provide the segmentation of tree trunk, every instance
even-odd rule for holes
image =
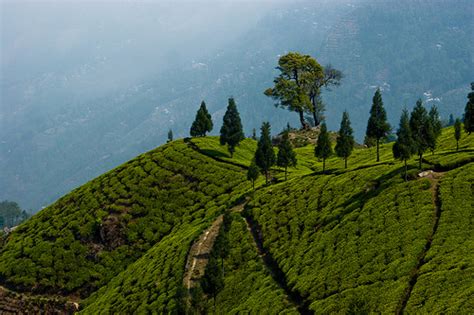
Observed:
[[[347,157],[345,157],[345,167],[347,170]]]
[[[459,148],[458,144],[459,140],[457,140],[456,145],[456,151],[458,151],[458,146]]]
[[[302,124],[302,129],[307,130],[305,129],[309,129],[309,125],[308,124],[305,120],[304,118],[304,114],[302,110],[298,110],[300,120],[301,126]]]
[[[405,183],[407,180],[407,161],[405,158],[404,162],[405,166]]]
[[[378,162],[380,161],[379,156],[379,140],[377,137],[376,143],[377,159],[376,161]]]

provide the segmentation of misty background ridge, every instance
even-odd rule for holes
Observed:
[[[36,211],[72,189],[137,155],[164,143],[169,129],[178,137],[188,136],[190,126],[201,100],[205,100],[214,121],[213,135],[218,133],[229,96],[235,97],[247,136],[264,121],[270,121],[274,135],[288,123],[299,126],[296,114],[274,107],[272,100],[263,95],[264,90],[271,86],[279,56],[291,50],[313,55],[322,65],[331,64],[345,74],[341,86],[323,93],[329,130],[337,130],[343,109],[348,110],[358,140],[362,142],[373,92],[380,86],[391,125],[396,127],[402,107],[413,107],[419,97],[429,106],[436,104],[444,120],[450,114],[461,115],[473,73],[473,1],[367,1],[307,2],[265,1],[255,3],[248,1],[202,1],[171,3],[90,1],[47,2],[1,1],[0,169],[0,199],[16,200],[23,207]]]

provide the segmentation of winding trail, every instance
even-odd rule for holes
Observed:
[[[196,285],[204,274],[214,242],[219,233],[220,227],[223,221],[223,215],[220,215],[212,224],[198,239],[191,247],[187,259],[183,281],[185,286],[188,290]]]
[[[404,314],[405,309],[407,304],[409,300],[413,289],[417,282],[421,268],[425,262],[425,258],[427,253],[430,249],[435,235],[437,230],[441,214],[441,201],[439,197],[440,192],[439,189],[439,179],[445,173],[437,172],[432,172],[426,177],[430,180],[432,184],[432,197],[434,208],[434,213],[432,229],[429,235],[426,243],[422,252],[419,257],[416,265],[410,273],[410,278],[409,283],[404,295],[400,301],[396,311],[396,315]]]

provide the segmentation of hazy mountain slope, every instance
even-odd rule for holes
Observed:
[[[94,33],[99,41],[100,50],[93,42],[93,58],[75,63],[67,58],[68,54],[63,51],[61,59],[67,66],[64,73],[55,71],[34,71],[37,75],[26,79],[2,82],[0,153],[0,167],[3,171],[0,180],[0,198],[18,201],[23,208],[39,209],[75,187],[135,156],[164,142],[168,128],[172,128],[176,136],[186,136],[201,99],[206,100],[215,122],[217,132],[229,96],[235,96],[247,134],[264,120],[269,120],[277,131],[289,122],[296,126],[296,116],[272,106],[273,102],[261,93],[271,85],[279,55],[294,49],[315,56],[322,64],[331,63],[346,74],[342,86],[325,94],[329,129],[337,129],[341,110],[349,110],[357,137],[362,140],[372,95],[377,84],[382,86],[390,121],[395,125],[402,106],[412,107],[418,97],[438,105],[443,119],[451,113],[459,117],[469,86],[473,65],[473,46],[472,1],[408,1],[398,2],[347,1],[299,2],[295,4],[281,4],[262,12],[241,32],[231,32],[221,45],[189,45],[185,52],[182,46],[164,56],[159,48],[163,42],[161,33],[146,40],[122,25],[118,28],[125,37],[117,35],[106,41],[100,42],[107,30]],[[118,47],[123,47],[125,53],[134,57],[138,67],[122,69]],[[132,49],[144,43],[149,50],[143,58]],[[143,30],[150,30],[154,22],[147,14]],[[145,68],[146,78],[136,75]]]

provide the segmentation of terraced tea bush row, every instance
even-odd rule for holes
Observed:
[[[206,220],[226,208],[227,204],[250,187],[243,170],[239,167],[217,162],[206,156],[196,152],[182,141],[177,141],[140,156],[80,187],[37,214],[11,234],[0,256],[0,280],[10,286],[20,290],[31,290],[39,292],[55,292],[65,294],[78,291],[85,296],[105,284],[173,230],[184,224]]]
[[[398,168],[383,165],[338,175],[310,176],[298,181],[298,186],[291,182],[269,188],[256,195],[256,200],[249,204],[248,210],[261,227],[265,247],[269,249],[286,275],[291,287],[312,302],[310,308],[317,312],[334,311],[358,301],[358,293],[380,290],[379,299],[364,299],[371,311],[393,312],[408,281],[408,276],[423,249],[430,231],[433,213],[430,184],[426,179],[405,183],[400,179]]]
[[[81,313],[86,314],[159,314],[185,312],[185,296],[186,292],[182,285],[187,253],[192,241],[197,238],[204,229],[204,225],[199,226],[182,226],[180,230],[176,231],[165,237],[138,260],[130,265],[121,273],[114,278],[105,286],[93,294],[83,304],[84,308]]]
[[[265,313],[273,314],[286,313],[297,314],[295,307],[289,302],[284,292],[271,277],[262,260],[258,255],[250,233],[247,229],[245,222],[239,214],[234,213],[231,227],[229,233],[229,255],[224,262],[224,288],[217,294],[215,313],[222,314]],[[207,306],[207,311],[211,313],[215,311],[212,300],[210,299]]]
[[[421,268],[419,277],[407,305],[407,312],[414,313],[450,313],[455,314],[472,313],[474,309],[474,289],[473,285],[474,273],[474,229],[474,162],[463,167],[449,172],[441,179],[439,196],[441,204],[441,213],[438,227],[430,249],[425,258],[425,263]]]

